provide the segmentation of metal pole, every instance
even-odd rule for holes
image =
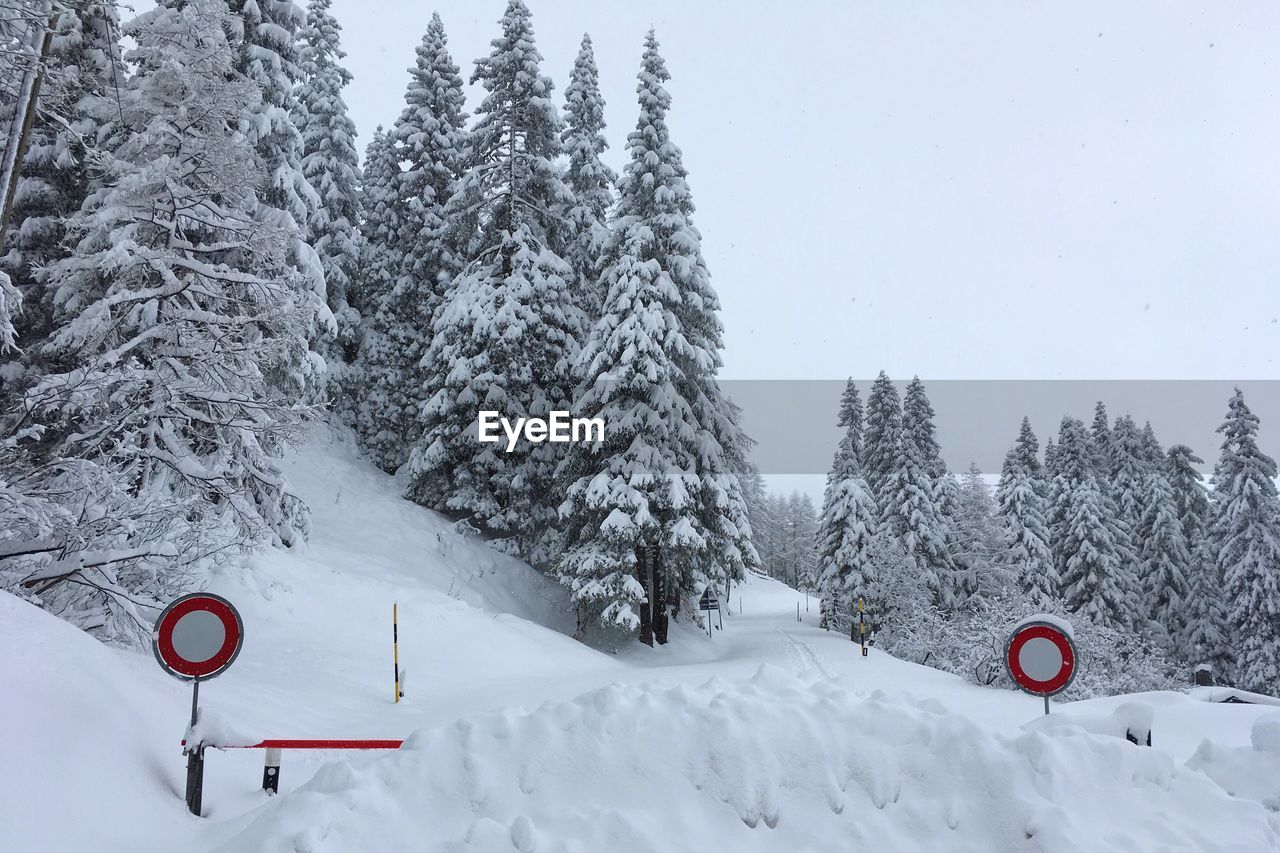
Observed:
[[[1049,695],[1047,694],[1043,694],[1044,706],[1044,711],[1045,715],[1050,714]]]
[[[394,672],[394,698],[393,702],[397,703],[403,694],[400,688],[400,679],[398,667],[398,602],[393,602],[393,650]]]
[[[204,759],[204,747],[202,742],[198,741],[194,743],[188,743],[186,750],[188,759],[187,767],[186,802],[189,810],[193,815],[201,816],[202,804],[203,773]],[[191,725],[193,733],[197,723],[198,713],[198,703],[199,679],[193,679],[193,692],[191,718]]]
[[[278,794],[279,772],[281,761],[281,750],[277,748],[266,748],[265,753],[265,762],[262,789],[270,795]]]

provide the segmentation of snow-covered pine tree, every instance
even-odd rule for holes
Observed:
[[[818,592],[821,599],[821,627],[842,631],[847,629],[849,615],[853,612],[858,598],[870,599],[872,585],[877,580],[872,550],[872,541],[878,529],[877,507],[859,470],[856,454],[838,453],[830,476],[818,533]],[[850,440],[847,430],[841,444],[847,444]],[[873,610],[879,610],[875,602],[867,601]]]
[[[406,93],[406,107],[390,133],[403,167],[400,195],[406,205],[401,218],[399,240],[402,252],[399,288],[402,301],[411,303],[401,309],[401,321],[411,323],[415,336],[423,338],[443,303],[449,279],[458,271],[459,263],[455,257],[445,209],[465,162],[466,120],[463,80],[447,48],[447,37],[439,14],[434,14],[417,52],[417,58]],[[411,356],[415,364],[421,357],[420,350]]]
[[[434,335],[422,360],[427,400],[422,409],[422,435],[410,455],[410,498],[471,522],[538,564],[551,558],[548,538],[554,531],[559,494],[553,485],[562,445],[529,442],[522,437],[511,451],[478,440],[479,410],[496,410],[507,418],[547,418],[552,410],[569,410],[572,393],[572,370],[585,324],[572,295],[573,271],[557,251],[563,243],[562,213],[574,200],[559,175],[561,119],[552,99],[553,83],[541,73],[529,12],[522,0],[509,0],[491,55],[477,61],[471,81],[481,83],[486,92],[467,144],[467,169],[443,211],[462,267],[434,321]]]
[[[863,422],[863,406],[855,383],[849,378],[842,393],[836,422],[841,431],[831,468],[828,472],[822,510],[819,517],[818,548],[819,593],[823,600],[822,621],[823,627],[832,627],[837,614],[847,610],[846,590],[852,588],[865,595],[873,572],[869,563],[869,541],[878,528],[878,511],[860,469]],[[852,528],[869,523],[862,535]],[[870,501],[871,513],[859,505]]]
[[[1165,464],[1165,451],[1155,434],[1151,424],[1148,420],[1144,425],[1140,434],[1140,441],[1143,452],[1143,459],[1150,468],[1160,467]]]
[[[640,116],[628,140],[629,161],[619,184],[620,197],[604,280],[609,290],[602,313],[581,353],[576,409],[608,424],[605,440],[594,448],[576,445],[564,468],[568,498],[561,508],[566,550],[556,570],[579,606],[580,622],[594,620],[628,629],[663,622],[668,604],[709,584],[718,589],[757,562],[737,474],[744,442],[716,380],[722,346],[718,305],[700,249],[700,236],[691,221],[693,206],[679,149],[670,141],[666,118],[671,99],[663,84],[670,78],[653,33],[647,34],[638,85]],[[636,577],[637,550],[651,544],[660,550],[658,570],[643,583]]]
[[[584,34],[565,94],[566,125],[562,135],[562,142],[568,161],[565,182],[574,194],[575,202],[569,209],[567,215],[571,233],[563,254],[577,276],[575,287],[579,305],[590,324],[599,318],[606,294],[601,283],[605,260],[605,249],[609,234],[608,216],[613,203],[613,190],[618,176],[600,159],[608,146],[604,134],[604,101],[599,90],[598,73],[590,37]]]
[[[864,408],[857,387],[852,378],[848,378],[842,394],[837,419],[837,426],[843,430],[844,438],[842,448],[861,466],[864,426]]]
[[[1117,576],[1123,571],[1111,522],[1107,517],[1107,503],[1100,489],[1095,474],[1092,443],[1081,421],[1067,417],[1062,422],[1056,452],[1050,523],[1050,533],[1057,571],[1062,580],[1062,597],[1072,612],[1079,613],[1100,624],[1121,628],[1129,626],[1136,602],[1131,602]]]
[[[1003,527],[996,516],[996,505],[983,473],[972,460],[959,483],[955,514],[952,519],[953,551],[958,566],[965,574],[962,587],[974,594],[992,597],[1014,586],[1018,578],[1001,559],[1006,550]]]
[[[1131,417],[1124,415],[1115,419],[1109,447],[1109,457],[1104,476],[1109,493],[1116,506],[1117,516],[1136,540],[1145,507],[1144,500],[1148,469],[1141,434]],[[1134,550],[1140,550],[1142,542],[1133,541]],[[1094,448],[1097,453],[1102,452],[1095,443]]]
[[[1187,613],[1190,604],[1187,574],[1191,559],[1178,514],[1176,500],[1168,478],[1161,465],[1150,473],[1147,480],[1144,515],[1142,519],[1141,579],[1147,618],[1151,620],[1151,635],[1172,654],[1179,655],[1185,652],[1186,642]]]
[[[1210,663],[1219,678],[1227,678],[1232,670],[1224,584],[1213,553],[1209,534],[1212,520],[1212,509],[1202,475],[1196,467],[1204,462],[1187,445],[1174,445],[1167,451],[1167,469],[1177,514],[1180,520],[1189,557],[1187,572],[1188,599],[1185,611],[1186,635],[1181,639],[1179,656],[1188,659],[1195,664]]]
[[[7,227],[0,244],[0,272],[5,272],[22,298],[22,312],[16,319],[18,344],[32,355],[54,327],[55,315],[51,291],[38,282],[36,272],[68,255],[73,244],[65,235],[65,219],[77,211],[93,187],[93,161],[100,127],[116,116],[115,84],[124,84],[126,71],[121,67],[118,14],[114,3],[87,0],[75,4],[61,3],[54,7],[52,37],[38,108],[32,124]],[[0,385],[14,385],[18,374],[31,366],[16,363],[5,370]]]
[[[465,142],[463,81],[449,52],[442,20],[435,14],[417,49],[405,98],[405,108],[379,150],[370,147],[368,168],[374,172],[367,181],[368,203],[379,207],[369,212],[365,241],[376,241],[369,249],[379,256],[368,273],[372,278],[366,337],[357,368],[363,387],[357,390],[359,429],[375,462],[390,472],[406,462],[421,431],[420,408],[432,392],[421,362],[429,344],[433,322],[442,305],[447,282],[458,269],[445,209],[462,163]]]
[[[326,302],[324,273],[318,255],[307,240],[307,229],[321,200],[302,173],[303,140],[294,119],[300,114],[295,90],[303,75],[298,64],[297,32],[306,24],[306,13],[292,0],[229,0],[228,39],[236,53],[235,69],[258,86],[261,96],[239,120],[246,141],[255,148],[263,169],[256,216],[267,231],[288,231],[292,245],[279,270],[263,272],[266,276],[290,281],[296,291],[292,299],[297,321],[305,328],[305,336],[297,339],[271,368],[267,377],[288,397],[302,396],[311,401],[321,401],[327,397],[325,360],[316,350],[323,338],[337,336],[336,322]]]
[[[17,330],[14,324],[14,319],[21,312],[22,295],[18,288],[14,286],[8,274],[0,269],[0,356],[12,355],[17,349]]]
[[[1101,488],[1105,491],[1108,487],[1108,479],[1111,473],[1112,461],[1112,432],[1106,407],[1102,401],[1098,401],[1095,406],[1094,418],[1090,430],[1090,436],[1095,474],[1099,479]]]
[[[902,429],[902,407],[897,389],[883,369],[872,383],[867,401],[864,439],[861,462],[865,478],[883,514],[888,493],[888,483],[898,458]]]
[[[860,461],[863,425],[863,406],[855,384],[850,377],[842,393],[837,416],[837,425],[841,431],[831,467],[828,472],[824,493],[823,514],[829,501],[829,493],[833,484],[845,469],[843,457],[851,455],[856,466],[860,466]]]
[[[753,540],[761,561],[761,570],[771,577],[782,579],[784,562],[783,547],[784,538],[782,531],[786,508],[785,496],[770,492],[765,494],[760,515],[763,525],[758,529],[756,525],[756,520],[752,517]]]
[[[819,516],[810,495],[794,490],[786,499],[786,513],[783,519],[784,553],[785,568],[783,580],[794,588],[807,591],[815,587],[819,573],[817,543]]]
[[[898,539],[906,552],[914,558],[923,582],[939,607],[948,609],[961,603],[967,591],[957,583],[955,563],[950,551],[948,521],[942,514],[934,471],[939,458],[932,420],[933,411],[919,379],[915,378],[908,386],[903,402],[900,438],[892,471],[884,487],[884,501],[881,508],[881,528]]]
[[[1218,568],[1226,583],[1230,623],[1235,633],[1236,683],[1244,688],[1272,694],[1280,690],[1280,509],[1275,482],[1277,468],[1274,460],[1259,449],[1256,439],[1260,421],[1248,407],[1238,387],[1228,402],[1228,414],[1218,430],[1225,436],[1213,477],[1214,496],[1219,508],[1213,531]]]
[[[254,85],[236,72],[225,33],[230,17],[222,0],[191,0],[146,11],[124,30],[138,46],[126,57],[136,72],[122,96],[110,150],[103,152],[101,185],[66,225],[77,244],[71,254],[39,274],[62,321],[39,353],[52,366],[26,394],[4,431],[46,483],[45,494],[60,494],[74,525],[57,532],[57,547],[22,565],[6,564],[5,573],[45,606],[110,639],[146,631],[133,606],[158,602],[184,584],[191,567],[266,543],[292,544],[307,532],[307,509],[289,493],[271,452],[297,430],[303,417],[292,400],[278,397],[264,381],[263,370],[303,332],[295,323],[294,282],[263,273],[282,269],[293,234],[255,218],[263,166],[236,127],[260,97]]]
[[[332,397],[344,386],[344,368],[354,360],[358,344],[360,317],[347,299],[360,262],[359,225],[361,221],[359,156],[355,145],[356,131],[341,92],[353,77],[340,63],[345,54],[340,45],[341,27],[330,12],[331,0],[310,0],[305,26],[299,31],[301,82],[296,93],[297,121],[302,143],[301,171],[319,198],[306,224],[306,236],[319,258],[326,285],[326,300],[336,322],[336,337],[321,349],[329,367],[329,392]]]
[[[348,300],[366,322],[375,315],[382,300],[394,285],[400,266],[400,254],[397,238],[400,228],[401,207],[399,197],[401,167],[394,146],[379,124],[366,148],[362,173],[362,212],[364,217],[360,225],[360,260],[357,284],[348,294]]]
[[[767,490],[764,478],[759,469],[752,460],[746,459],[740,478],[743,501],[747,509],[748,519],[752,532],[752,540],[757,552],[761,569],[765,569],[772,546],[773,532],[777,523],[773,515],[772,496]]]
[[[373,463],[391,473],[406,461],[408,453],[399,406],[391,401],[403,399],[404,391],[400,371],[388,370],[387,365],[400,362],[400,329],[389,307],[402,261],[398,237],[403,207],[400,200],[400,164],[394,147],[379,125],[366,149],[362,194],[364,217],[360,237],[361,261],[356,283],[347,298],[362,318],[358,356],[345,375],[344,398],[351,402],[350,420]]]
[[[1056,478],[1057,470],[1057,449],[1053,437],[1049,436],[1046,440],[1044,455],[1044,480],[1046,484],[1046,499],[1050,494],[1053,480]]]
[[[1047,519],[1048,515],[1047,492],[1038,456],[1038,442],[1028,418],[1024,416],[1017,440],[1006,456],[996,496],[998,518],[1003,522],[1006,547],[1003,562],[1014,572],[1022,589],[1032,601],[1047,608],[1059,598],[1061,579],[1054,564]]]
[[[1111,525],[1119,562],[1119,569],[1116,578],[1131,605],[1130,616],[1131,624],[1142,631],[1146,631],[1150,608],[1144,604],[1144,590],[1142,578],[1142,557],[1145,541],[1142,523],[1147,507],[1149,480],[1152,474],[1152,465],[1140,431],[1129,415],[1116,417],[1110,434],[1109,463],[1106,474],[1099,475],[1099,489],[1104,499],[1104,516]],[[1095,454],[1102,453],[1095,444]]]

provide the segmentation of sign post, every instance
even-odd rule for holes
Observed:
[[[239,654],[243,640],[243,623],[234,606],[224,598],[210,593],[194,593],[179,598],[166,607],[157,620],[153,630],[153,652],[162,669],[178,679],[192,682],[193,686],[190,726],[194,729],[198,720],[199,684],[226,671]],[[186,802],[191,813],[200,816],[202,805],[204,747],[201,742],[187,743],[185,750],[188,760]]]
[[[718,599],[712,595],[711,587],[708,586],[699,600],[699,610],[707,613],[707,625],[709,639],[712,635],[712,625],[710,617],[710,611],[716,610],[719,614],[720,608]],[[722,614],[720,617],[721,623],[719,628],[723,629]]]
[[[398,663],[398,602],[393,602],[393,653],[394,675],[394,696],[393,703],[397,704],[404,694],[401,685],[401,678]]]
[[[1025,692],[1043,697],[1044,713],[1049,714],[1049,697],[1065,690],[1073,682],[1078,670],[1078,655],[1069,625],[1061,620],[1046,616],[1032,616],[1015,626],[1006,644],[1005,663],[1008,674],[1017,686]]]
[[[868,656],[866,644],[866,635],[864,602],[861,596],[858,601],[858,625],[861,650],[861,656]]]

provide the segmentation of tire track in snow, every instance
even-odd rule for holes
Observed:
[[[794,638],[782,628],[776,628],[777,633],[787,642],[789,650],[801,664],[801,672],[815,669],[825,678],[829,680],[835,678],[823,663],[822,659],[805,643]]]

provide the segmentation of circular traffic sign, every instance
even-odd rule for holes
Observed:
[[[185,680],[206,680],[220,674],[231,665],[241,649],[243,638],[243,624],[234,606],[223,597],[209,593],[194,593],[179,598],[166,607],[157,620],[153,632],[153,651],[162,668],[175,677]]]
[[[1006,644],[1006,667],[1010,677],[1019,688],[1034,695],[1051,696],[1064,691],[1076,677],[1078,656],[1071,636],[1062,626],[1048,621],[1030,620],[1017,625]]]

